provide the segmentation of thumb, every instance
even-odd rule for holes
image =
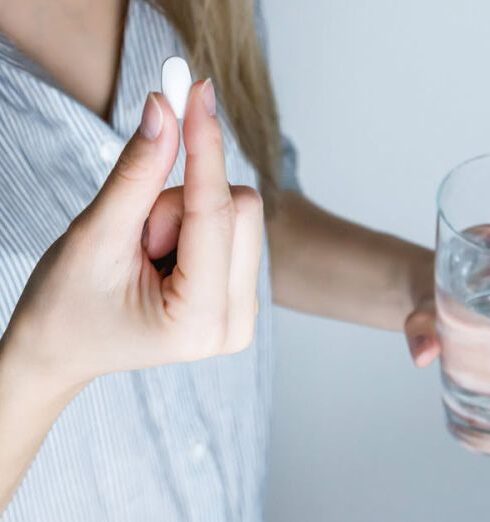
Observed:
[[[145,221],[163,186],[174,164],[178,150],[179,136],[178,124],[171,108],[163,95],[159,93],[149,93],[144,107],[140,126],[125,147],[119,159],[96,198],[88,210],[90,214],[95,215],[99,223],[113,233],[120,230],[125,237],[139,237]]]
[[[433,299],[418,308],[407,317],[405,324],[405,331],[411,355],[417,367],[424,367],[429,365],[439,354],[441,349],[439,340],[436,332],[435,321],[436,314]]]

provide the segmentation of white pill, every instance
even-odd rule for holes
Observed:
[[[189,68],[185,60],[177,56],[174,56],[169,58],[163,63],[161,81],[162,90],[178,119],[184,119],[188,95],[192,84],[192,80]]]

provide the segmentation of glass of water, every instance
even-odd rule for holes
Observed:
[[[441,185],[438,197],[438,222],[436,272],[437,329],[442,344],[441,365],[443,392],[443,399],[449,431],[467,447],[473,450],[490,454],[490,156],[482,156],[464,163],[450,172]]]

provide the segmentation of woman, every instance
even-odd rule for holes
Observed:
[[[260,520],[265,471],[271,375],[269,271],[275,302],[304,311],[385,328],[406,329],[414,361],[423,367],[439,352],[433,329],[432,252],[397,239],[361,228],[325,213],[295,191],[290,146],[281,147],[273,96],[257,36],[253,2],[166,0],[160,2],[111,0],[4,0],[0,5],[1,174],[0,179],[0,317],[3,334],[0,347],[0,499],[5,521],[194,520]],[[192,86],[183,131],[187,157],[178,144],[178,125],[163,95],[147,93],[158,88],[159,64],[169,55],[189,55],[196,75],[214,78]],[[255,189],[260,185],[265,207],[268,243],[261,253],[262,204]],[[176,267],[167,264],[177,246]]]

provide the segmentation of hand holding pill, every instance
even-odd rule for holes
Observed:
[[[140,126],[123,151],[117,164],[93,202],[77,217],[63,236],[50,247],[33,272],[9,326],[9,337],[16,346],[15,357],[25,364],[44,367],[49,374],[60,376],[65,384],[85,382],[101,374],[199,359],[219,354],[233,353],[246,347],[253,337],[256,309],[256,287],[262,240],[263,217],[261,196],[249,186],[228,186],[220,127],[217,119],[214,89],[210,79],[192,84],[185,61],[173,59],[164,67],[162,78],[167,98],[159,93],[151,93],[146,102]],[[187,154],[183,186],[160,191],[175,162],[179,141],[178,118],[184,115],[183,138]],[[176,250],[176,265],[168,276],[162,277],[152,262]]]

